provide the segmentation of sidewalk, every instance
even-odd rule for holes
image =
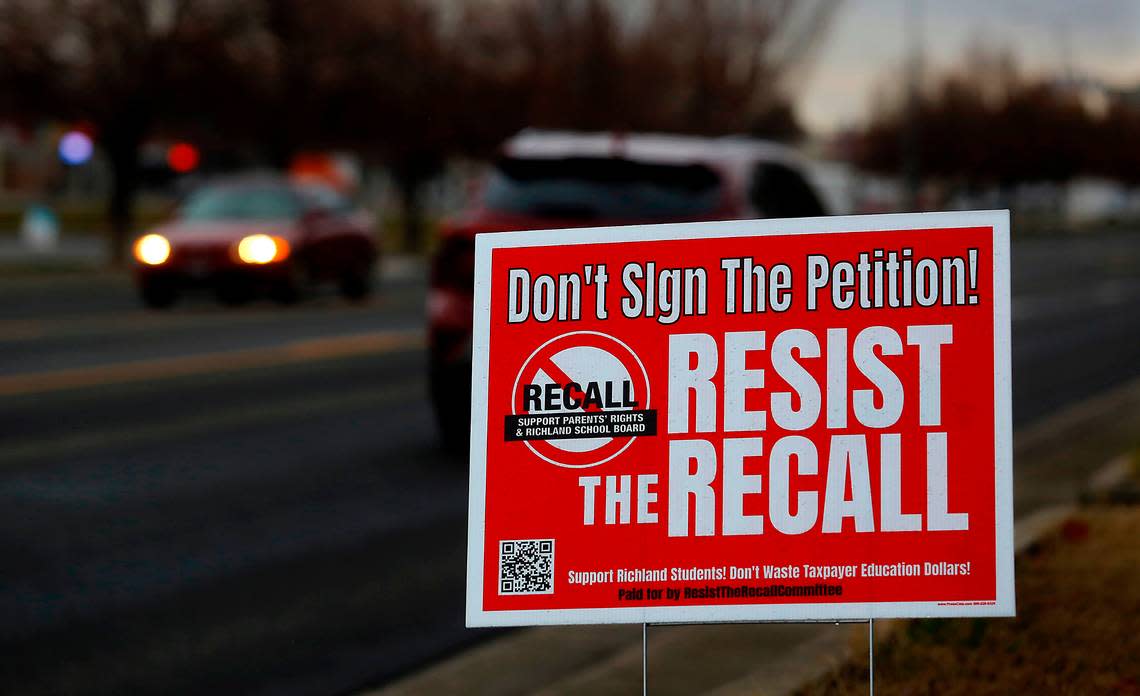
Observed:
[[[379,690],[368,692],[368,696],[409,696],[423,694],[543,694],[638,694],[641,682],[640,626],[578,626],[522,629],[483,644]],[[723,624],[649,628],[649,687],[652,694],[715,694],[719,696],[790,694],[842,664],[850,654],[851,626],[826,624]],[[1140,427],[1140,378],[1069,409],[1014,434],[1016,532],[1022,544],[1056,523],[1058,506],[1072,505],[1098,467],[1113,455],[1136,446]]]
[[[81,270],[94,269],[106,266],[108,261],[106,240],[99,236],[75,235],[62,235],[56,247],[49,250],[37,250],[27,247],[17,235],[0,235],[0,270],[14,268],[38,270]]]

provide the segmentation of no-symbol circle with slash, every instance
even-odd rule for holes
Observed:
[[[599,392],[613,395],[632,396],[639,409],[650,409],[650,390],[648,376],[642,361],[627,344],[608,334],[592,331],[574,331],[557,336],[540,345],[524,362],[516,378],[512,391],[512,414],[527,415],[525,389],[529,384],[539,386],[576,384],[584,390],[588,384],[596,384]],[[524,444],[538,457],[557,466],[571,468],[585,468],[599,465],[613,459],[631,445],[637,436],[602,436],[559,439],[527,439]],[[561,402],[557,408],[542,413],[547,414],[587,413],[600,410],[597,404],[585,404],[585,399],[579,398],[576,408]]]

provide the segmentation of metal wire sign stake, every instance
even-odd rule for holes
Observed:
[[[868,638],[869,660],[869,690],[870,696],[874,696],[874,618],[868,619]]]
[[[642,623],[642,694],[642,696],[648,696],[647,686],[647,623]]]

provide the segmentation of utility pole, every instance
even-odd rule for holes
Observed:
[[[907,211],[918,211],[921,180],[921,122],[920,108],[924,46],[923,17],[923,0],[904,0],[906,4],[906,33],[908,40],[906,80],[906,123],[902,136],[902,171],[906,196],[905,203]]]

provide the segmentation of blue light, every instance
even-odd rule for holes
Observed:
[[[80,165],[86,162],[91,158],[93,150],[93,144],[90,137],[80,131],[69,131],[64,134],[59,141],[58,152],[60,159],[65,163],[71,165]]]

